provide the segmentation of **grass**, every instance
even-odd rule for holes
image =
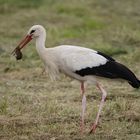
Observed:
[[[0,0],[0,17],[1,21],[0,26],[0,93],[0,139],[5,140],[48,140],[59,140],[63,139],[70,140],[108,140],[112,139],[117,140],[129,140],[133,139],[138,140],[140,139],[140,129],[139,125],[140,121],[140,112],[139,108],[140,102],[140,90],[136,90],[132,88],[125,82],[121,82],[105,80],[99,80],[104,86],[108,93],[108,95],[105,106],[102,112],[100,123],[95,135],[88,135],[89,127],[95,118],[100,100],[100,96],[97,89],[93,86],[89,84],[87,91],[87,105],[85,134],[80,136],[79,128],[81,105],[81,99],[79,91],[79,83],[63,76],[60,81],[54,82],[50,81],[49,76],[41,74],[43,65],[37,54],[33,43],[30,43],[27,48],[23,50],[23,60],[17,62],[10,54],[20,40],[26,33],[30,26],[34,24],[42,24],[47,30],[47,39],[46,46],[51,47],[63,44],[68,44],[79,45],[95,49],[110,55],[130,68],[140,77],[140,73],[139,69],[140,63],[140,32],[139,17],[140,13],[139,6],[140,2],[136,0],[132,2],[131,0],[123,1],[119,0],[115,1],[110,0],[106,1],[102,0],[87,0],[89,1],[81,0],[45,0],[29,0],[20,1],[18,0]]]

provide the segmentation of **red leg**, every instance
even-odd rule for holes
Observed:
[[[85,90],[84,86],[84,82],[81,82],[81,94],[84,94]]]
[[[86,98],[85,93],[84,82],[81,82],[81,87],[82,101],[82,107],[81,120],[81,133],[83,133],[84,125],[84,118],[86,107]]]
[[[91,134],[92,132],[95,133],[96,128],[98,124],[99,118],[100,115],[105,101],[107,94],[105,90],[101,87],[102,86],[97,83],[97,87],[98,87],[102,94],[102,97],[99,108],[96,118],[95,122],[92,126],[90,132]]]

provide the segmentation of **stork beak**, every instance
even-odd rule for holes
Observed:
[[[28,43],[33,39],[32,36],[33,35],[27,35],[17,46],[12,53],[14,55],[17,49],[20,50]]]

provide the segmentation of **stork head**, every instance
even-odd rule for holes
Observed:
[[[45,28],[41,25],[35,25],[33,26],[29,29],[29,30],[27,34],[27,36],[31,36],[32,40],[34,38],[37,38],[38,37],[46,34]]]
[[[27,46],[25,45],[31,41],[31,40],[35,38],[36,39],[42,36],[45,37],[46,37],[46,32],[44,27],[40,25],[33,25],[29,30],[27,33],[27,34],[23,40],[19,43],[12,53],[12,54],[16,56],[17,59],[21,59],[22,57],[22,53],[19,51],[25,46]]]

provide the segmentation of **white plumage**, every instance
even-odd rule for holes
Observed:
[[[45,49],[40,56],[41,56],[41,58],[45,64],[45,68],[47,73],[50,73],[50,77],[53,79],[54,79],[58,78],[59,72],[60,71],[64,73],[73,78],[75,78],[78,80],[85,80],[85,77],[81,77],[74,72],[88,67],[90,68],[105,64],[108,60],[104,57],[98,54],[97,55],[97,51],[82,47],[78,46],[67,45],[63,45],[52,48],[45,48]],[[38,48],[37,50],[40,55],[40,51]]]
[[[45,68],[45,69],[52,79],[56,79],[59,77],[59,73],[61,72],[71,77],[80,81],[81,83],[82,106],[81,125],[81,131],[83,131],[84,123],[84,116],[86,105],[86,98],[85,93],[84,82],[89,80],[94,82],[101,92],[102,96],[102,98],[96,118],[95,122],[92,126],[90,132],[95,132],[96,127],[98,123],[102,108],[107,94],[106,92],[99,83],[95,80],[95,76],[99,76],[109,78],[121,78],[126,80],[135,88],[136,88],[140,87],[140,82],[136,77],[128,68],[112,59],[112,58],[100,52],[86,48],[78,46],[67,45],[63,45],[52,48],[45,48],[46,32],[44,28],[40,25],[35,25],[30,28],[30,29],[27,34],[27,35],[23,41],[19,44],[13,52],[15,54],[25,46],[31,39],[35,38],[36,40],[36,48],[38,53],[44,64]]]
[[[87,67],[91,67],[90,68],[98,66],[102,64],[105,64],[107,61],[108,60],[104,57],[96,53],[98,52],[90,49],[77,46],[67,45],[61,45],[63,46],[59,46],[54,48],[57,54],[59,54],[60,63],[64,63],[63,67],[67,67],[73,71],[79,70]]]

